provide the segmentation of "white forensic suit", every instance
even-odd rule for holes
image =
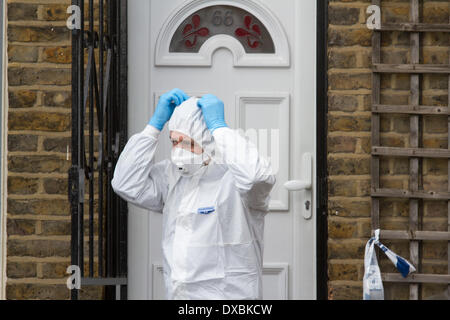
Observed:
[[[211,161],[190,173],[184,173],[168,159],[154,165],[153,161],[160,131],[149,124],[144,130],[130,138],[119,158],[111,185],[116,193],[127,201],[140,207],[163,214],[163,233],[162,237],[163,265],[167,299],[262,299],[262,275],[264,218],[268,211],[269,194],[276,181],[269,162],[264,158],[259,156],[255,145],[243,137],[237,132],[227,127],[216,129],[211,136],[205,124],[201,110],[197,105],[197,97],[192,97],[176,108],[169,123],[169,130],[176,130],[190,137],[203,147],[205,156],[211,157]],[[237,159],[236,154],[245,154],[245,162]]]

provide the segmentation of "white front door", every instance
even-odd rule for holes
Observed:
[[[209,0],[134,0],[128,2],[129,72],[129,136],[142,130],[150,118],[160,95],[173,88],[180,88],[190,95],[214,94],[224,101],[226,121],[231,128],[240,128],[259,145],[260,152],[270,157],[277,172],[277,183],[271,195],[270,213],[266,216],[264,246],[263,294],[265,299],[316,299],[316,236],[314,192],[316,184],[312,180],[312,189],[289,191],[283,186],[288,180],[315,178],[315,163],[316,145],[315,114],[316,0],[227,0],[223,1]],[[161,236],[162,215],[129,205],[129,230],[128,295],[130,299],[163,299]],[[161,134],[157,160],[169,157],[170,148],[167,127]]]

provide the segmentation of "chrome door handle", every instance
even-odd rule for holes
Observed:
[[[302,171],[301,169],[302,179],[300,180],[291,180],[284,183],[285,188],[290,191],[299,191],[306,190],[311,191],[312,187],[312,155],[309,153],[304,153],[302,160]],[[303,211],[303,217],[306,219],[310,219],[312,215],[312,210],[310,205],[311,203],[311,196],[312,192],[308,192],[309,196],[309,200],[305,204],[305,208],[301,211]]]
[[[311,189],[311,183],[310,181],[300,180],[289,180],[291,181],[287,181],[284,185],[285,188],[290,191],[296,191],[307,190]]]

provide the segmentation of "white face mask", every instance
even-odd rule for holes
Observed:
[[[172,148],[171,155],[171,159],[172,163],[178,167],[180,171],[192,173],[196,171],[203,166],[204,161],[203,157],[205,156],[202,154],[196,154],[185,149],[178,147],[174,147],[176,148]]]

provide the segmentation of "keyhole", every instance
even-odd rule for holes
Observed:
[[[310,201],[309,200],[305,202],[305,206],[306,210],[309,210],[310,206]]]

